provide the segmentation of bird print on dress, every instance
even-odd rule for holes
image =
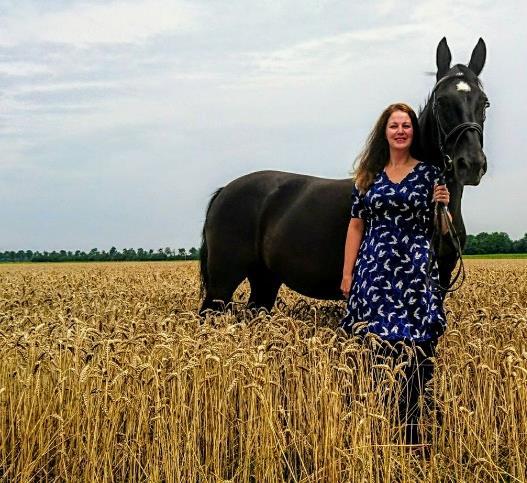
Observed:
[[[397,183],[392,182],[384,170],[379,173],[367,192],[361,195],[355,185],[352,194],[351,216],[365,220],[364,233],[353,272],[352,285],[345,315],[340,324],[346,330],[352,332],[356,323],[367,322],[366,330],[375,333],[388,340],[399,340],[408,339],[420,342],[436,338],[444,332],[446,319],[440,294],[427,284],[426,273],[430,253],[434,205],[432,200],[434,183],[439,180],[440,170],[436,166],[419,161],[404,179]],[[430,278],[439,283],[438,263],[434,259],[431,269]]]

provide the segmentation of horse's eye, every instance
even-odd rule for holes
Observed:
[[[482,114],[482,120],[485,121],[486,119],[486,110],[489,106],[490,108],[490,102],[487,100],[486,100],[483,105]]]

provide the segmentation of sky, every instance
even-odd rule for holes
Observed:
[[[0,2],[0,250],[33,250],[185,247],[199,246],[206,205],[212,192],[235,178],[254,171],[272,169],[332,178],[346,178],[376,119],[388,104],[403,100],[418,110],[434,85],[436,44],[446,35],[455,63],[467,64],[480,36],[487,42],[487,62],[480,77],[490,101],[484,134],[488,169],[479,186],[465,187],[462,208],[467,233],[505,231],[515,240],[527,233],[527,165],[522,124],[526,117],[527,54],[526,3],[521,1],[453,0],[393,1],[227,0],[14,1]]]

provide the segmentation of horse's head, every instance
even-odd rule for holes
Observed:
[[[486,109],[489,103],[478,77],[484,66],[486,55],[486,47],[484,41],[480,38],[472,53],[468,66],[458,64],[451,67],[451,52],[444,37],[437,46],[437,82],[433,89],[428,102],[422,114],[422,123],[425,153],[442,167],[441,159],[452,160],[451,171],[447,173],[447,179],[451,179],[462,185],[478,185],[487,168],[486,156],[483,151],[483,129]]]

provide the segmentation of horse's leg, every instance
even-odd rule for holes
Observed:
[[[281,282],[277,276],[266,268],[261,266],[251,270],[248,276],[251,288],[250,296],[248,304],[249,308],[253,308],[258,309],[263,308],[270,312],[275,303],[277,294],[281,284]]]
[[[204,300],[199,311],[199,315],[204,315],[204,310],[211,309],[217,311],[223,310],[228,303],[231,302],[232,296],[237,287],[247,276],[247,264],[244,260],[224,254],[218,254],[215,256],[209,252],[207,267],[208,277]]]
[[[450,284],[452,277],[454,271],[457,263],[457,257],[454,253],[450,253],[446,256],[442,257],[439,261],[439,282],[442,287],[446,287]],[[447,292],[441,290],[441,299],[444,301]],[[458,280],[455,284],[455,286],[458,286],[459,282]]]

